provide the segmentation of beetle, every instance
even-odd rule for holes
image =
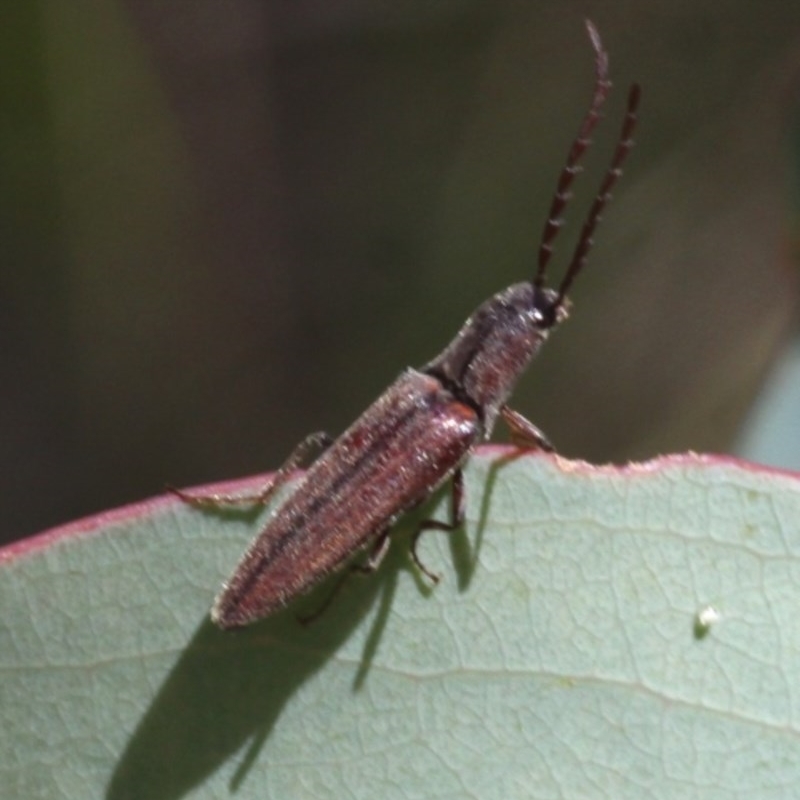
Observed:
[[[595,58],[595,81],[592,99],[562,169],[542,236],[534,279],[512,285],[481,304],[442,353],[419,370],[408,368],[333,444],[325,434],[313,434],[299,445],[263,492],[247,498],[218,495],[199,496],[173,489],[182,499],[195,505],[268,501],[314,446],[327,446],[257,535],[214,602],[210,617],[223,630],[242,626],[273,614],[369,547],[368,559],[352,568],[367,572],[376,569],[388,549],[390,529],[398,517],[421,503],[452,475],[451,522],[422,521],[412,538],[410,552],[413,562],[434,584],[440,579],[422,564],[415,549],[421,532],[432,528],[451,531],[462,525],[464,514],[462,466],[475,445],[489,438],[499,416],[508,424],[515,445],[553,451],[551,443],[535,425],[506,405],[512,389],[553,329],[566,319],[570,307],[567,292],[585,264],[600,215],[621,172],[621,166],[632,146],[640,93],[636,83],[630,89],[623,124],[613,157],[583,226],[571,261],[557,290],[545,286],[546,271],[574,179],[611,86],[608,76],[608,58],[594,25],[586,23]]]

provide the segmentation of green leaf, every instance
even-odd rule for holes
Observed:
[[[0,769],[3,797],[14,798],[294,798],[672,798],[780,798],[793,796],[800,779],[800,479],[732,461],[687,455],[618,469],[488,448],[472,458],[466,471],[468,519],[464,532],[423,535],[419,555],[444,578],[433,591],[412,570],[405,545],[414,520],[404,520],[388,560],[375,577],[350,580],[321,618],[309,627],[295,622],[298,610],[316,608],[330,590],[330,583],[279,616],[234,634],[217,631],[206,619],[212,596],[257,528],[263,514],[202,512],[165,497],[75,524],[0,553],[0,658],[2,663]],[[439,495],[434,511],[445,513],[447,498]]]

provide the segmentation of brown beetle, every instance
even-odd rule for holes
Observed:
[[[631,86],[624,121],[614,156],[587,217],[571,261],[557,290],[544,287],[545,273],[573,181],[610,88],[607,56],[594,25],[586,24],[595,53],[596,75],[593,97],[562,170],[542,237],[534,280],[514,284],[482,304],[466,322],[446,350],[420,370],[408,369],[310,467],[287,499],[277,509],[251,545],[212,606],[211,618],[222,629],[242,626],[276,612],[341,567],[363,548],[372,547],[366,563],[355,568],[365,571],[375,570],[388,549],[390,528],[398,517],[419,504],[452,475],[452,522],[425,521],[419,527],[410,547],[413,561],[434,583],[439,579],[418,560],[415,544],[421,531],[431,528],[453,530],[463,522],[464,510],[461,467],[475,444],[488,439],[499,415],[508,423],[515,444],[552,450],[552,445],[537,427],[505,404],[514,386],[548,336],[568,315],[567,291],[585,263],[596,225],[631,146],[639,99],[639,86]],[[176,494],[195,505],[268,501],[310,447],[328,438],[315,433],[298,447],[268,487],[254,498]]]

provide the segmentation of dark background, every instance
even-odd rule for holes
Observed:
[[[641,458],[679,449],[727,450],[774,356],[793,328],[796,299],[793,135],[800,84],[800,4],[793,2],[598,3],[425,0],[115,2],[82,4],[17,3],[5,13],[0,48],[0,466],[4,515],[0,536],[10,539],[160,491],[165,483],[188,485],[274,469],[309,430],[341,431],[405,366],[422,364],[442,349],[476,305],[494,292],[531,274],[542,224],[558,172],[591,93],[594,67],[582,20],[590,15],[603,35],[616,85],[554,263],[559,275],[618,133],[628,82],[642,83],[643,101],[636,147],[599,234],[589,269],[573,289],[574,314],[521,382],[514,405],[537,422],[566,455],[602,461]]]

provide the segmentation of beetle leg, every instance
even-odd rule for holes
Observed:
[[[516,446],[523,449],[540,449],[547,452],[553,452],[555,448],[548,438],[539,428],[518,412],[504,405],[500,410],[501,415],[509,428],[512,443]]]
[[[285,484],[292,474],[308,456],[309,452],[316,448],[323,450],[331,444],[332,439],[326,432],[316,432],[311,434],[298,444],[284,463],[274,475],[273,479],[257,492],[250,494],[226,494],[220,493],[194,494],[169,486],[166,490],[193,506],[203,508],[216,508],[233,505],[266,505],[278,489]]]
[[[448,532],[453,532],[461,527],[465,518],[465,512],[463,478],[462,469],[457,469],[452,478],[451,497],[451,522],[445,522],[438,520],[425,520],[420,523],[411,540],[410,551],[411,557],[415,565],[435,586],[440,580],[441,576],[428,569],[421,560],[417,552],[417,544],[422,533],[427,530],[438,530]]]
[[[441,576],[428,569],[420,559],[416,550],[418,541],[422,533],[427,530],[455,531],[463,524],[465,516],[463,477],[462,470],[458,469],[453,475],[451,494],[451,521],[427,520],[421,522],[413,535],[410,546],[410,553],[412,560],[419,570],[435,585],[439,582]],[[365,562],[351,564],[349,568],[339,579],[321,606],[311,613],[297,619],[303,624],[308,624],[316,620],[329,606],[344,584],[353,573],[366,575],[376,571],[387,553],[390,545],[390,529],[388,527],[379,533]]]
[[[351,564],[346,572],[341,575],[322,604],[315,610],[309,614],[297,618],[301,624],[309,624],[315,621],[330,605],[345,583],[352,574],[367,575],[376,571],[388,551],[390,544],[390,528],[386,527],[378,536],[365,562]]]
[[[369,574],[375,571],[383,560],[388,551],[390,545],[389,528],[385,528],[379,535],[367,559],[364,563],[356,563],[351,566],[351,570],[364,574]]]

